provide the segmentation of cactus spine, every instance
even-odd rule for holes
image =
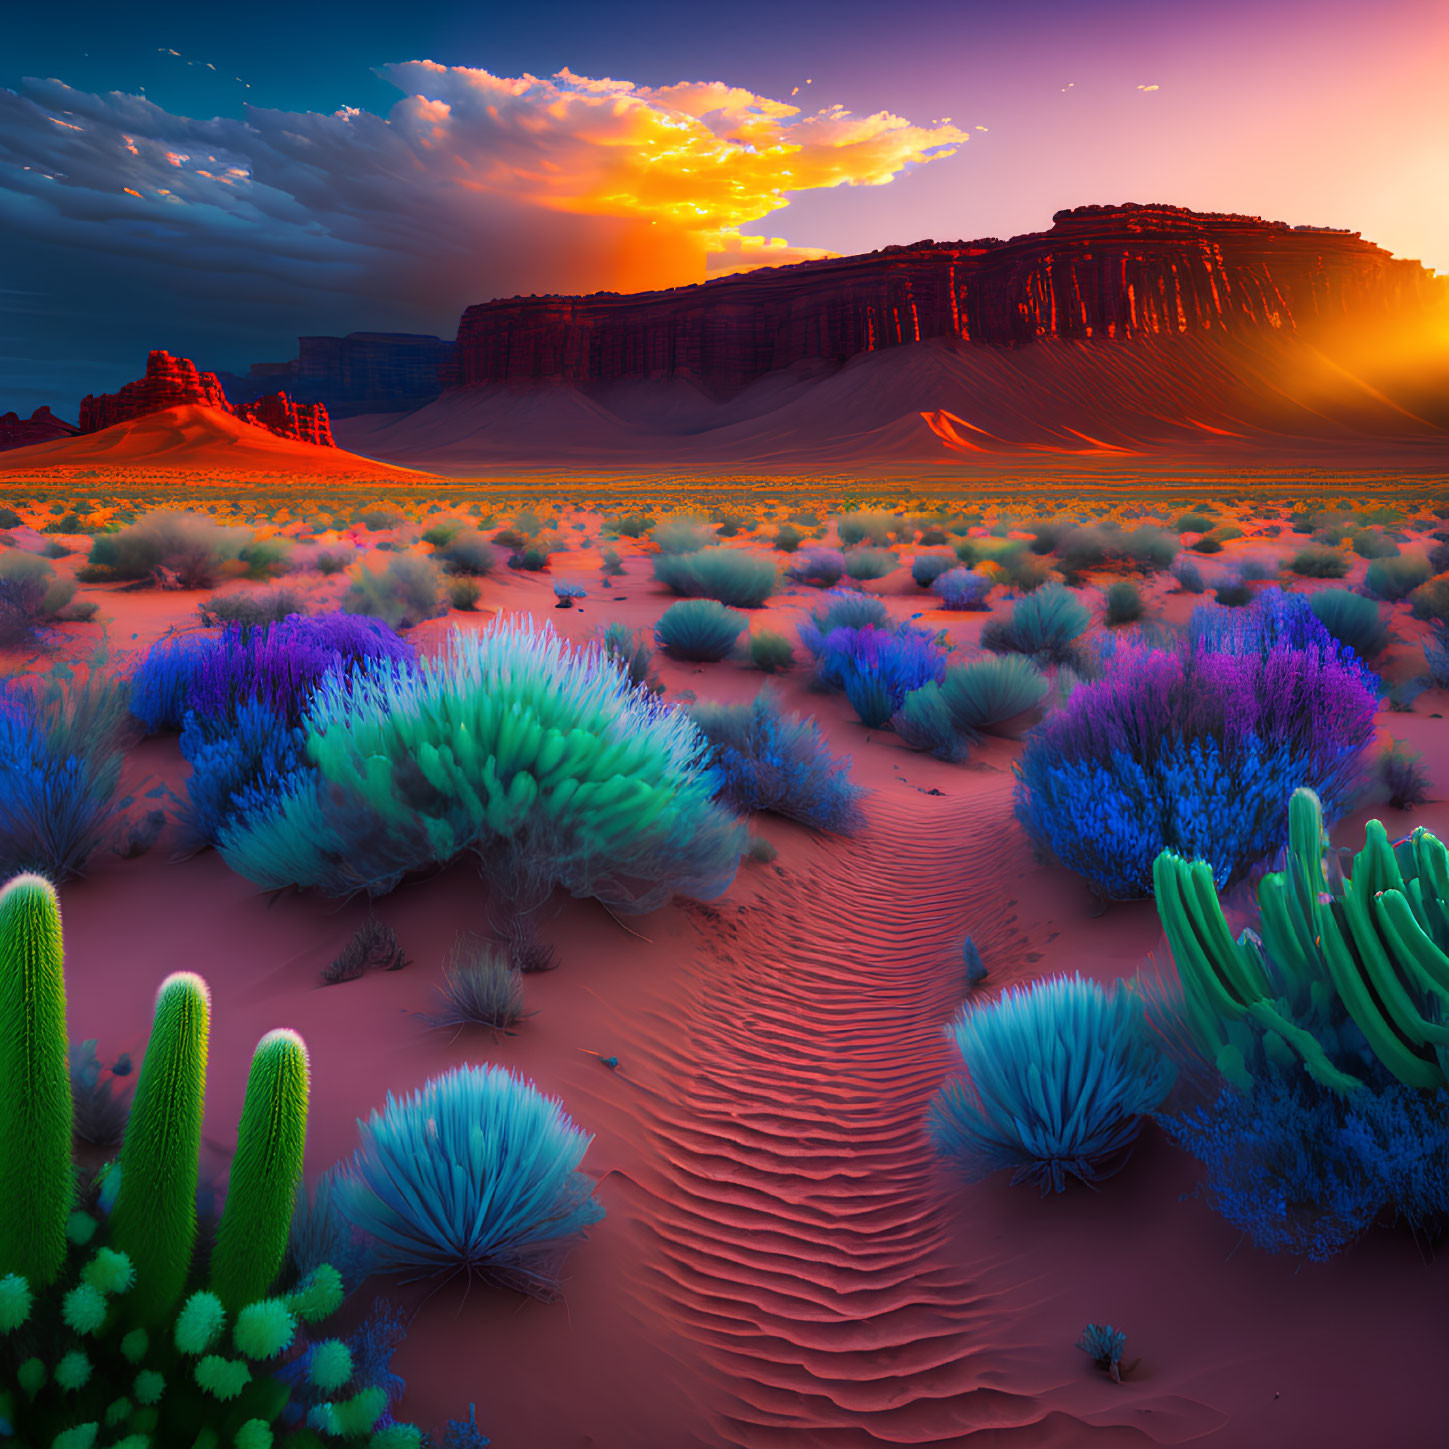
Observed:
[[[225,1208],[219,1227],[211,1265],[213,1289],[230,1313],[265,1295],[281,1269],[302,1171],[309,1096],[309,1062],[303,1039],[291,1030],[275,1030],[261,1038],[251,1064]]]
[[[189,1273],[197,1229],[196,1199],[209,1034],[210,998],[206,982],[193,973],[175,973],[166,979],[158,991],[154,1020],[120,1154],[121,1181],[110,1221],[113,1245],[129,1254],[137,1272],[136,1313],[142,1323],[155,1327],[164,1322],[179,1302]]]
[[[73,1105],[69,1068],[61,920],[55,891],[48,881],[37,875],[20,875],[0,891],[0,1277],[12,1272],[24,1276],[36,1290],[49,1286],[59,1273],[67,1251],[66,1225],[75,1192],[72,1159]]]

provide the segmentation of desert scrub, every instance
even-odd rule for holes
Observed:
[[[912,561],[911,572],[913,581],[921,588],[930,588],[939,576],[957,567],[959,561],[950,553],[921,553]]]
[[[1341,813],[1357,790],[1378,704],[1376,683],[1357,657],[1331,639],[1300,597],[1267,592],[1249,609],[1197,609],[1189,635],[1162,649],[1127,643],[1105,657],[1101,677],[1078,686],[1064,704],[1030,733],[1017,768],[1016,815],[1037,846],[1086,877],[1100,896],[1125,900],[1151,893],[1153,860],[1165,846],[1209,861],[1219,883],[1239,876],[1282,842],[1288,798],[1304,782],[1319,791],[1331,816]]]
[[[1374,773],[1391,806],[1396,809],[1409,809],[1427,802],[1430,798],[1430,776],[1420,754],[1405,749],[1402,741],[1392,740],[1383,749],[1375,760]]]
[[[1368,566],[1364,585],[1377,598],[1390,602],[1406,598],[1432,577],[1432,571],[1426,555],[1420,553],[1405,553],[1392,557],[1375,559]]]
[[[544,1299],[558,1296],[560,1269],[571,1245],[605,1215],[591,1181],[579,1168],[592,1138],[576,1126],[557,1101],[503,1068],[467,1066],[453,1069],[402,1100],[389,1094],[385,1107],[360,1125],[361,1145],[341,1169],[335,1187],[338,1209],[368,1238],[370,1271],[416,1279],[480,1279]]]
[[[1009,655],[982,659],[965,665],[948,665],[939,682],[941,697],[957,730],[969,738],[981,733],[1009,733],[1042,705],[1048,690],[1047,680],[1027,658]]]
[[[308,768],[271,783],[241,821],[222,833],[219,845],[232,868],[268,889],[289,883],[337,894],[391,891],[407,872],[441,866],[471,852],[495,886],[520,899],[541,899],[556,886],[624,910],[650,910],[675,893],[709,897],[727,888],[744,847],[744,832],[712,800],[702,737],[686,716],[633,687],[623,673],[594,649],[573,649],[548,629],[512,620],[478,632],[452,631],[441,654],[412,665],[389,664],[326,677],[313,693],[300,725]]]
[[[996,580],[988,574],[961,567],[954,567],[938,575],[929,586],[939,600],[941,608],[950,611],[982,611],[989,607],[987,601]]]
[[[1288,565],[1290,571],[1304,577],[1341,579],[1349,572],[1350,557],[1337,548],[1314,546],[1302,550],[1292,557]]]
[[[1091,1184],[1119,1169],[1129,1155],[1146,1116],[1160,1107],[1175,1078],[1175,1068],[1161,1052],[1147,1024],[1142,1000],[1128,983],[1119,982],[1110,990],[1074,974],[1011,988],[990,1003],[966,1005],[948,1030],[964,1067],[964,1076],[942,1087],[929,1111],[929,1134],[938,1153],[949,1160],[968,1182],[1011,1168],[1013,1184],[1031,1182],[1044,1192],[1064,1190],[1069,1177]]]
[[[432,557],[449,574],[481,576],[489,574],[497,565],[497,552],[478,530],[459,527],[440,543],[435,545]]]
[[[445,613],[450,605],[444,594],[442,576],[430,558],[409,554],[397,554],[390,557],[384,569],[377,570],[364,563],[357,564],[350,573],[351,582],[340,603],[344,612],[378,618],[394,629],[406,629]]]
[[[93,602],[73,603],[77,583],[57,574],[51,563],[38,555],[9,550],[0,554],[0,649],[21,650],[34,648],[44,641],[44,626],[52,623],[89,620],[97,611]]]
[[[1069,589],[1058,583],[1050,583],[1019,599],[1007,616],[988,620],[981,633],[981,646],[995,653],[1015,653],[1028,656],[1040,665],[1074,663],[1081,657],[1078,641],[1091,623],[1091,613]]]
[[[476,936],[463,934],[456,939],[445,968],[443,984],[436,989],[438,1004],[436,1011],[424,1015],[423,1020],[431,1027],[459,1029],[473,1024],[497,1031],[509,1031],[524,1018],[522,971],[510,961],[506,952]]]
[[[695,552],[718,543],[718,535],[715,527],[703,518],[691,516],[680,516],[665,519],[654,525],[650,537],[662,555],[681,555]]]
[[[1308,599],[1309,607],[1330,634],[1365,660],[1369,660],[1382,651],[1388,641],[1389,633],[1388,620],[1375,600],[1341,589],[1325,589],[1314,592]]]
[[[0,681],[0,873],[35,869],[60,882],[83,871],[92,856],[112,834],[122,808],[116,799],[125,746],[133,729],[127,708],[128,686],[109,669],[104,655],[96,654],[86,665],[55,664],[46,676],[23,675]]]
[[[775,564],[767,555],[750,550],[708,547],[682,553],[662,553],[654,559],[654,577],[680,596],[712,599],[736,607],[755,608],[761,606],[774,590],[778,576]]]
[[[786,576],[792,581],[822,588],[834,587],[845,573],[845,557],[839,551],[820,548],[812,548],[797,556],[795,562],[788,568]]]
[[[715,774],[718,797],[740,812],[768,811],[824,831],[851,833],[864,822],[858,804],[866,791],[849,780],[850,760],[833,758],[815,720],[784,713],[768,690],[763,690],[751,704],[695,703],[690,712],[710,745],[709,761]]]
[[[744,615],[714,600],[693,599],[675,603],[665,610],[655,627],[655,641],[660,648],[673,657],[694,662],[715,662],[727,657],[748,623]]]
[[[281,621],[289,616],[306,613],[306,601],[295,589],[275,588],[256,592],[237,592],[213,595],[198,605],[202,625],[209,628],[230,624],[252,627]]]
[[[858,582],[874,581],[885,577],[898,568],[899,560],[898,555],[890,550],[865,547],[856,547],[845,554],[845,572],[848,577]]]
[[[1131,581],[1119,580],[1109,585],[1105,594],[1104,622],[1110,627],[1136,622],[1144,613],[1145,605],[1139,590]]]
[[[643,629],[633,629],[621,622],[612,622],[596,634],[596,641],[605,657],[623,671],[632,687],[642,687],[655,694],[663,693],[664,688],[653,668],[654,649]]]
[[[891,629],[868,623],[860,628],[841,625],[823,636],[816,659],[816,681],[820,688],[843,691],[863,724],[876,729],[888,725],[908,694],[931,681],[939,682],[944,674],[946,653],[935,634],[905,622]],[[811,645],[806,626],[802,626],[802,640]]]
[[[795,665],[795,659],[793,649],[788,637],[776,631],[766,630],[751,631],[749,638],[749,651],[751,663],[766,674],[775,674],[787,671]]]
[[[162,510],[151,511],[115,533],[96,536],[92,544],[88,562],[76,575],[84,581],[147,580],[162,588],[196,589],[212,587],[224,576],[248,571],[240,555],[255,542],[252,530],[220,525],[203,513]]]

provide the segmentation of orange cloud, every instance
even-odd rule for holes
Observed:
[[[649,87],[562,70],[552,78],[496,76],[481,70],[422,61],[387,67],[383,74],[411,95],[394,109],[391,122],[429,133],[428,146],[452,156],[458,184],[522,200],[556,211],[651,224],[661,229],[660,251],[673,242],[711,257],[711,271],[772,264],[826,253],[789,247],[783,239],[742,237],[738,229],[789,205],[789,193],[841,186],[886,185],[907,166],[950,156],[969,136],[947,122],[921,127],[886,111],[859,117],[837,105],[807,116],[799,107],[717,81]]]

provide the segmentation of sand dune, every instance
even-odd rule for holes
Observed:
[[[1182,337],[1080,342],[1047,340],[1012,349],[929,341],[860,355],[839,366],[810,363],[782,369],[723,402],[681,380],[616,382],[588,388],[559,384],[492,386],[455,390],[408,416],[361,416],[339,422],[336,433],[350,448],[454,474],[489,465],[851,466],[965,463],[1005,457],[1107,457],[1299,452],[1340,448],[1449,457],[1449,416],[1421,382],[1409,393],[1300,338],[1197,334]]]
[[[409,471],[337,448],[329,448],[285,438],[214,408],[190,405],[155,413],[96,432],[0,453],[0,472],[22,473],[83,468],[209,472],[222,470],[232,477],[244,474],[349,476],[400,476]]]

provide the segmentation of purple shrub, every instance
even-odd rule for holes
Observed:
[[[1101,678],[1078,687],[1062,707],[1031,732],[1017,770],[1016,814],[1037,845],[1089,879],[1097,893],[1115,900],[1150,894],[1152,861],[1165,846],[1210,862],[1221,885],[1280,845],[1288,798],[1304,784],[1318,792],[1329,820],[1341,813],[1358,787],[1363,755],[1371,742],[1377,701],[1355,656],[1338,648],[1296,649],[1281,641],[1264,648],[1234,635],[1247,652],[1218,652],[1201,642],[1183,641],[1170,650],[1128,645],[1112,652]],[[1252,611],[1224,611],[1232,621]]]
[[[313,688],[328,673],[365,659],[407,661],[413,658],[412,648],[385,624],[367,615],[331,614],[292,617],[264,627],[229,626],[217,636],[187,636],[155,645],[137,671],[133,684],[132,710],[148,729],[181,728],[188,710],[208,719],[232,715],[242,702],[258,701],[291,723],[296,723]]]
[[[900,708],[907,694],[929,682],[939,683],[945,671],[945,653],[933,635],[908,623],[889,630],[872,625],[856,628],[840,626],[825,636],[817,662],[817,678],[824,687],[843,690],[863,724],[873,728],[885,727]]]

